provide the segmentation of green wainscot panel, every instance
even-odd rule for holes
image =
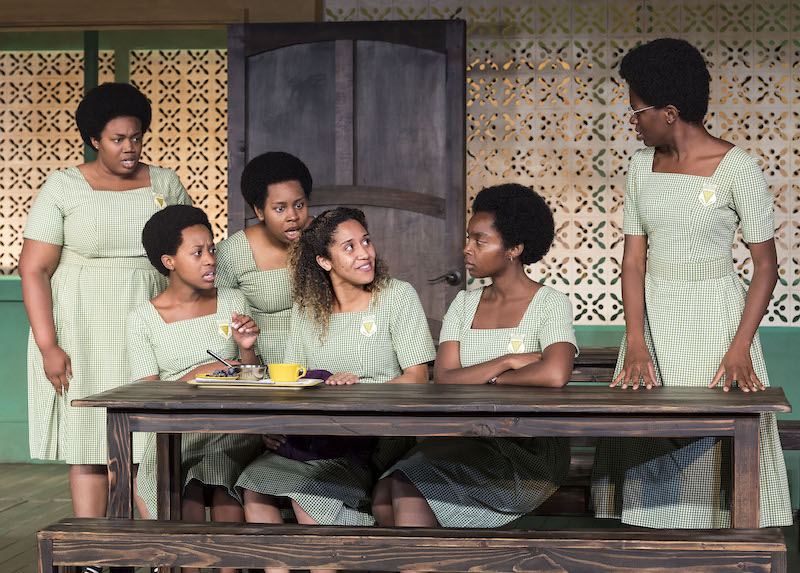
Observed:
[[[29,325],[22,300],[19,276],[0,276],[0,314],[3,326],[0,330],[0,371],[4,372],[0,380],[0,386],[3,398],[0,402],[0,462],[19,462],[28,460],[26,352]]]

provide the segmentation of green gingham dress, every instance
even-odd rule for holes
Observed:
[[[739,325],[747,293],[733,266],[731,254],[735,231],[740,224],[745,242],[758,243],[773,238],[773,200],[756,160],[736,146],[727,153],[711,177],[652,172],[655,148],[646,148],[633,155],[628,175],[624,211],[624,234],[648,236],[647,271],[645,277],[645,340],[652,356],[658,381],[667,386],[706,386],[712,381]],[[730,526],[730,440],[717,438],[685,439],[602,439],[598,445],[592,479],[593,501],[597,517],[618,518],[630,525],[664,528],[722,528]],[[760,418],[760,525],[764,527],[792,525],[786,472],[774,414],[765,414]],[[758,333],[755,335],[750,351],[755,373],[765,386],[769,384]],[[623,337],[615,375],[622,369],[626,350],[626,341]]]
[[[459,438],[433,437],[424,439],[401,460],[384,473],[382,478],[396,471],[402,472],[424,496],[442,527],[500,527],[532,511],[557,490],[566,475],[570,461],[569,439],[565,438]],[[509,353],[537,352],[554,343],[567,342],[578,348],[572,323],[571,304],[567,296],[547,286],[542,286],[535,294],[517,328],[473,329],[472,323],[484,289],[461,291],[450,306],[443,321],[440,342],[455,341],[460,343],[459,356],[463,367],[473,366]]]
[[[162,380],[177,380],[196,367],[211,362],[207,349],[226,359],[238,359],[238,347],[229,329],[225,330],[220,326],[229,325],[233,312],[249,315],[250,308],[243,294],[233,289],[217,288],[217,311],[213,314],[166,324],[150,301],[133,310],[128,318],[126,333],[128,353],[133,381],[156,375]],[[206,485],[224,486],[236,498],[233,487],[240,473],[262,450],[263,443],[260,435],[191,433],[183,434],[181,454],[183,485],[194,479]],[[147,446],[137,476],[138,494],[146,502],[150,518],[157,517],[156,458],[155,434],[148,434]]]
[[[252,317],[261,330],[257,344],[257,352],[264,364],[274,363],[283,361],[284,349],[289,332],[292,301],[288,270],[286,268],[263,271],[259,270],[255,262],[249,241],[242,230],[217,244],[217,264],[216,285],[239,289],[245,295],[253,311]]]
[[[31,458],[65,461],[69,464],[107,464],[106,413],[104,408],[71,407],[70,401],[117,387],[131,380],[125,352],[125,318],[130,310],[160,293],[166,287],[166,279],[149,263],[141,243],[142,228],[151,216],[166,205],[192,203],[176,174],[172,170],[149,166],[150,186],[126,191],[97,191],[92,189],[76,166],[51,173],[37,196],[28,216],[23,238],[61,246],[61,260],[51,279],[54,324],[58,343],[70,357],[73,375],[68,391],[59,396],[45,376],[41,354],[30,331],[27,354],[29,441]],[[145,436],[136,432],[134,436],[134,461],[140,460]]]
[[[332,314],[325,339],[321,342],[319,331],[309,317],[295,306],[292,310],[291,336],[286,349],[285,362],[301,364],[309,369],[324,369],[334,373],[346,372],[358,375],[361,383],[383,383],[400,376],[404,369],[434,360],[435,351],[424,312],[416,292],[409,283],[392,279],[387,287],[376,293],[366,311]],[[370,497],[373,480],[372,472],[343,457],[300,462],[268,451],[252,463],[241,475],[236,485],[237,489],[247,489],[269,495],[294,499],[319,525],[373,525],[375,520],[370,513]],[[373,462],[379,467],[387,467],[404,453],[414,442],[402,439],[380,441]],[[349,387],[341,386],[338,390],[345,394]]]

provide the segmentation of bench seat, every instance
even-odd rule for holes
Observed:
[[[50,573],[52,565],[71,566],[90,563],[111,566],[166,566],[259,568],[268,567],[299,569],[318,568],[369,571],[411,570],[451,572],[466,571],[556,571],[589,572],[621,570],[643,572],[681,569],[702,572],[741,570],[752,572],[786,572],[786,548],[780,528],[752,530],[655,530],[636,528],[592,529],[555,531],[400,528],[204,523],[88,518],[63,520],[39,532],[40,573]]]

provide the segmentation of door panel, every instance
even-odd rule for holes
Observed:
[[[464,282],[429,284],[427,280],[453,270],[464,271],[461,250],[464,234],[465,196],[465,26],[462,20],[447,21],[268,25],[260,24],[229,26],[229,233],[242,228],[250,215],[238,192],[241,171],[248,159],[266,151],[283,150],[298,156],[308,165],[315,183],[310,200],[313,214],[340,204],[364,209],[378,253],[388,261],[393,276],[411,282],[419,293],[436,338],[445,309]]]
[[[321,42],[288,46],[281,49],[264,52],[250,57],[247,63],[247,161],[265,151],[280,150],[296,155],[307,165],[315,182],[332,181],[334,176],[335,134],[330,127],[334,119],[334,42]]]

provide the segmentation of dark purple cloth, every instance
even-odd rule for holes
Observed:
[[[307,461],[321,459],[331,459],[341,457],[348,457],[359,466],[368,467],[371,455],[377,443],[377,438],[369,437],[315,436],[300,436],[295,435],[287,437],[286,441],[275,452],[284,457],[300,461]],[[325,369],[308,370],[302,378],[327,380],[333,374]]]
[[[307,379],[318,379],[327,380],[333,374],[326,370],[318,369],[316,370],[308,370],[305,375],[300,378]]]
[[[312,436],[287,436],[286,442],[280,445],[276,453],[286,458],[302,461],[347,457],[356,464],[363,467],[369,467],[371,455],[377,443],[377,438],[369,437]]]

